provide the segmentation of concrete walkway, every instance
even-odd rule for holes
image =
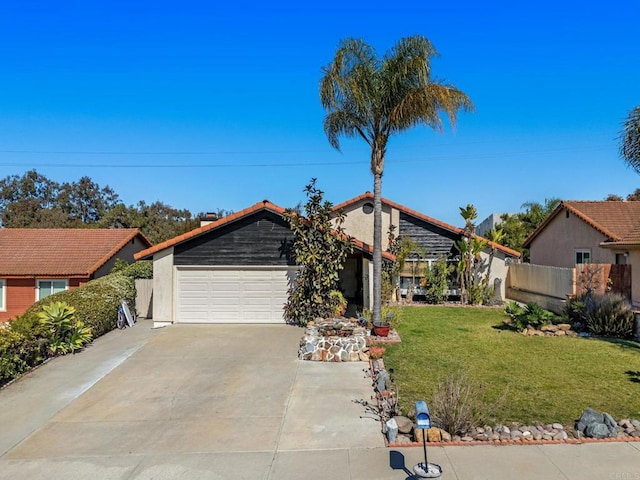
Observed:
[[[412,467],[423,458],[422,448],[385,449],[378,422],[369,416],[361,402],[371,400],[371,383],[361,363],[327,364],[297,361],[296,352],[302,331],[294,327],[269,325],[230,326],[178,325],[152,331],[150,322],[142,321],[133,328],[106,334],[81,354],[56,359],[0,391],[0,479],[199,479],[392,479],[403,480],[413,478]],[[608,443],[583,445],[428,447],[429,461],[442,465],[444,479],[609,479],[640,480],[640,443]]]

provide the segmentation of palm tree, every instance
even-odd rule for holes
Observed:
[[[443,131],[442,113],[446,114],[453,126],[459,110],[473,110],[473,106],[466,94],[451,85],[441,83],[432,79],[430,60],[438,53],[427,38],[419,35],[402,39],[380,59],[374,49],[362,40],[350,38],[342,41],[339,45],[332,62],[323,68],[324,75],[320,83],[320,100],[327,114],[324,121],[324,129],[330,144],[340,150],[339,136],[360,137],[371,147],[370,169],[374,177],[373,321],[380,321],[381,307],[382,260],[382,219],[381,188],[387,144],[390,136],[423,124],[437,131]]]
[[[620,154],[627,164],[633,168],[638,173],[640,173],[640,105],[639,105],[632,109],[623,125],[623,130],[620,136],[621,143],[620,148]]]

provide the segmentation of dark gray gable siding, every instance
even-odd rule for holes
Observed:
[[[217,266],[226,265],[249,266],[267,265],[274,266],[294,265],[290,258],[291,246],[294,236],[287,224],[281,216],[270,211],[262,210],[179,245],[174,248],[174,265],[206,265]]]
[[[457,252],[453,244],[461,237],[456,234],[403,212],[400,212],[400,216],[399,235],[408,236],[424,249],[426,253],[426,258],[434,259],[438,258],[447,257]]]

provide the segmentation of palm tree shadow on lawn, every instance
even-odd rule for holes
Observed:
[[[629,381],[640,384],[640,371],[633,371],[629,370],[624,373],[629,377]]]

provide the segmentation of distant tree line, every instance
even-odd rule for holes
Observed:
[[[188,209],[177,209],[158,201],[148,204],[141,200],[135,205],[125,205],[119,198],[118,194],[108,186],[102,187],[85,176],[76,181],[59,183],[49,179],[35,170],[29,170],[22,176],[14,175],[8,176],[0,181],[0,223],[2,227],[11,228],[139,228],[155,244],[186,232],[198,226],[200,214],[194,216]],[[216,215],[221,216],[231,212],[218,210]]]
[[[640,187],[633,192],[629,194],[624,198],[616,194],[609,194],[605,199],[605,201],[640,201]]]

